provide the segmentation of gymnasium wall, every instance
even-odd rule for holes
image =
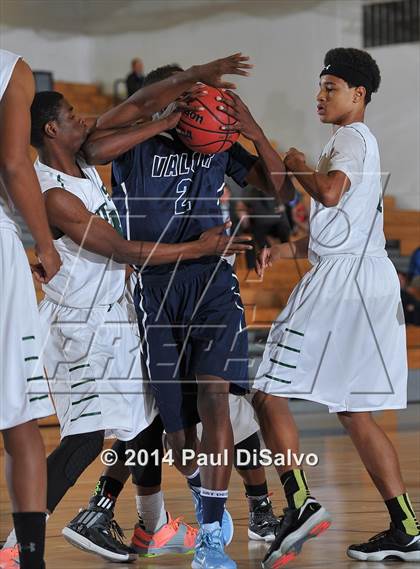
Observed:
[[[320,125],[315,110],[315,96],[324,53],[331,47],[338,46],[362,47],[361,24],[362,0],[309,2],[283,2],[277,13],[272,9],[266,16],[260,3],[260,15],[228,12],[201,20],[150,33],[132,34],[98,38],[95,43],[94,68],[97,81],[104,81],[108,89],[114,78],[124,74],[127,64],[127,54],[137,54],[145,59],[146,70],[175,60],[185,66],[238,51],[250,55],[255,66],[251,79],[238,79],[239,91],[270,138],[277,140],[282,150],[294,146],[305,151],[312,162],[316,160],[323,145],[330,135],[329,126]],[[391,174],[386,191],[397,196],[398,207],[420,210],[420,50],[418,43],[372,49],[371,53],[376,58],[381,69],[383,81],[381,89],[368,107],[367,121],[378,138],[381,150],[383,171]]]
[[[172,25],[163,12],[156,16],[161,19],[161,30],[154,24],[153,31],[99,36],[69,36],[48,32],[44,34],[21,30],[7,30],[1,34],[1,46],[23,53],[32,67],[52,69],[57,79],[80,82],[101,82],[109,92],[114,79],[126,76],[131,57],[138,55],[144,59],[146,70],[175,60],[185,66],[238,51],[250,55],[255,66],[251,78],[238,80],[239,91],[270,138],[277,140],[282,151],[293,145],[305,151],[309,159],[314,163],[330,132],[329,126],[320,125],[315,110],[315,96],[324,53],[332,46],[362,46],[361,29],[361,12],[363,0],[322,1],[308,0],[283,0],[279,2],[247,2],[240,7],[217,12],[216,3],[214,14],[194,12],[185,24]],[[397,196],[398,207],[420,209],[420,52],[418,43],[371,49],[381,69],[383,79],[382,88],[368,108],[367,121],[378,138],[381,149],[383,171],[392,173],[386,191]]]
[[[87,83],[95,82],[95,75],[93,67],[94,46],[95,42],[92,38],[82,35],[77,36],[49,31],[37,31],[20,28],[12,28],[0,25],[0,47],[22,55],[34,70],[41,70],[52,71],[56,79],[64,81]]]

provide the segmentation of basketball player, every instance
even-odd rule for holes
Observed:
[[[205,568],[231,569],[237,566],[224,552],[224,546],[232,537],[233,529],[230,517],[226,514],[225,505],[232,461],[233,437],[229,414],[228,393],[231,384],[242,391],[248,387],[247,364],[247,333],[237,280],[229,264],[216,257],[200,262],[183,262],[168,264],[158,268],[137,266],[140,273],[135,299],[143,345],[143,357],[170,446],[173,450],[176,465],[188,480],[196,504],[196,515],[201,527],[193,564],[194,569]],[[174,243],[184,242],[222,221],[218,202],[226,173],[241,185],[251,183],[288,201],[294,196],[294,190],[284,190],[284,168],[276,153],[244,104],[237,98],[235,102],[238,121],[242,134],[255,142],[259,157],[253,157],[236,143],[228,152],[212,155],[202,155],[188,150],[171,131],[163,136],[157,136],[121,154],[105,150],[106,136],[96,146],[94,139],[87,149],[97,161],[113,159],[114,195],[126,235],[133,239],[164,239]],[[202,453],[220,455],[228,448],[228,465],[203,467],[201,474],[195,462],[182,463],[182,448],[197,449],[196,422],[203,422]],[[173,81],[184,72],[177,66],[165,66],[149,74],[144,85],[151,86],[157,81]],[[118,123],[124,122],[117,112],[112,117]],[[198,388],[198,414],[197,403],[196,384]]]
[[[323,150],[316,171],[307,165],[304,154],[292,148],[285,156],[285,164],[311,196],[310,237],[290,244],[278,245],[261,253],[259,261],[260,275],[275,259],[307,255],[314,266],[293,291],[286,307],[273,324],[254,386],[257,390],[254,399],[266,445],[275,452],[298,451],[298,432],[288,408],[288,397],[302,398],[325,404],[335,413],[349,434],[373,482],[383,498],[391,519],[390,528],[365,543],[350,546],[347,552],[350,558],[365,561],[381,561],[393,556],[406,561],[420,561],[420,543],[419,528],[405,487],[394,447],[372,416],[372,411],[406,408],[407,371],[405,326],[396,271],[386,254],[383,221],[380,159],[376,139],[364,122],[365,108],[380,85],[380,72],[376,63],[367,52],[355,49],[336,48],[326,53],[317,100],[318,114],[322,123],[333,125],[333,134]],[[310,494],[303,471],[290,467],[279,470],[288,503],[279,531],[263,562],[265,569],[278,567],[296,556],[305,540],[318,534],[330,524],[329,514]]]
[[[59,271],[60,259],[54,247],[38,182],[29,157],[30,108],[35,92],[33,75],[28,65],[16,54],[0,49],[0,291],[0,344],[1,358],[0,377],[1,403],[0,424],[6,452],[6,474],[13,511],[13,517],[19,548],[20,568],[40,569],[44,567],[46,480],[45,449],[35,420],[53,413],[40,357],[42,340],[36,298],[27,258],[19,237],[19,229],[10,217],[9,206],[13,203],[22,215],[34,238],[39,262],[33,269],[35,277],[45,284]],[[44,408],[38,405],[43,398],[49,403]]]
[[[50,456],[48,462],[49,480],[47,506],[51,513],[67,490],[101,450],[105,429],[117,432],[121,438],[131,438],[151,422],[156,413],[137,393],[140,385],[124,385],[109,381],[106,385],[112,392],[111,397],[102,392],[105,381],[97,386],[96,381],[105,374],[131,378],[128,374],[130,363],[135,377],[140,377],[134,352],[138,343],[124,324],[126,318],[117,301],[123,292],[125,269],[121,263],[174,262],[181,258],[198,258],[202,255],[240,252],[250,247],[221,234],[223,227],[213,228],[194,242],[173,245],[127,242],[120,237],[118,215],[96,171],[77,161],[76,156],[89,132],[88,125],[76,115],[60,94],[47,92],[37,96],[32,109],[33,120],[32,139],[46,164],[37,161],[37,172],[46,196],[47,209],[56,238],[65,259],[65,265],[55,279],[44,288],[46,296],[41,309],[43,321],[51,326],[47,350],[47,367],[51,369],[52,386],[59,391],[66,387],[65,393],[54,393],[62,431],[63,442]],[[238,57],[234,56],[196,67],[194,73],[185,72],[187,79],[149,88],[146,102],[134,97],[132,103],[140,114],[145,104],[152,113],[171,100],[160,92],[170,90],[170,97],[176,96],[193,81],[204,80],[221,84],[221,72],[236,73]],[[122,131],[120,139],[113,138],[113,145],[122,152],[128,139],[132,145],[144,137],[141,126]],[[176,124],[179,114],[144,127],[146,133],[155,134]],[[113,520],[102,517],[103,539],[107,538]],[[129,551],[120,549],[115,555],[129,559]],[[120,390],[127,388],[135,392],[125,396]],[[109,358],[114,360],[111,370],[106,366]],[[112,345],[115,335],[122,340]],[[67,361],[62,363],[64,347]],[[87,251],[80,249],[81,242]],[[50,408],[46,414],[53,414]]]

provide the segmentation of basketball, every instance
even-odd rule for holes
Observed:
[[[177,127],[178,136],[185,145],[192,150],[206,154],[210,154],[219,153],[228,150],[239,137],[239,133],[234,133],[224,132],[221,127],[227,125],[234,125],[236,121],[218,108],[223,104],[216,97],[228,98],[233,99],[228,93],[213,87],[206,86],[207,94],[201,96],[193,101],[193,104],[197,103],[205,109],[204,111],[185,111],[182,115]]]

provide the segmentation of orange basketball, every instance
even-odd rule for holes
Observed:
[[[192,150],[206,154],[210,154],[219,153],[228,150],[239,137],[239,133],[227,133],[220,129],[225,125],[234,125],[237,121],[217,108],[224,104],[216,100],[218,96],[226,99],[232,97],[227,93],[213,87],[206,86],[207,94],[201,96],[193,101],[193,105],[197,104],[204,107],[204,111],[185,111],[182,115],[177,127],[178,136],[185,145]]]

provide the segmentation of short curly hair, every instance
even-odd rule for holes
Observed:
[[[45,132],[44,130],[47,123],[52,121],[56,121],[58,118],[64,96],[60,93],[55,91],[43,91],[35,94],[35,96],[31,106],[31,145],[38,149],[43,147]]]
[[[371,96],[373,92],[377,92],[381,81],[381,77],[379,68],[376,62],[368,52],[354,48],[340,48],[342,47],[329,50],[324,57],[324,66],[333,65],[346,65],[354,68],[365,75],[370,78],[372,88],[366,91],[365,104],[368,104],[371,100]],[[357,87],[357,85],[348,85],[351,87]]]
[[[159,67],[149,72],[146,76],[144,82],[144,86],[147,86],[156,82],[166,79],[172,75],[176,72],[180,72],[184,70],[182,68],[178,63],[174,63]]]

